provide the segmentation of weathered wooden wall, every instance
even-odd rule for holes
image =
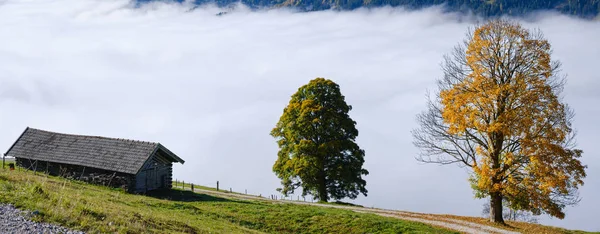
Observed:
[[[144,193],[151,190],[162,189],[168,189],[172,188],[172,162],[167,159],[159,150],[148,159],[140,170],[136,175],[122,173],[100,169],[81,166],[25,159],[21,158],[16,158],[16,164],[20,167],[56,176],[60,176],[73,179],[84,181],[89,183],[122,188],[130,192],[140,193]]]
[[[168,161],[158,150],[143,166],[141,170],[138,173],[135,178],[135,192],[144,192],[157,189],[168,189],[172,188],[172,162]]]
[[[67,178],[79,180],[94,184],[102,185],[111,187],[122,188],[131,192],[130,188],[133,189],[134,175],[128,174],[81,166],[33,160],[20,158],[16,158],[16,164],[20,167],[30,170],[41,172],[56,176],[61,176]]]

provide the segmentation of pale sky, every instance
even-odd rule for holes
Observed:
[[[359,136],[357,142],[366,152],[364,167],[371,172],[366,176],[368,196],[351,201],[366,206],[420,212],[480,216],[483,200],[475,200],[467,180],[468,170],[456,166],[423,165],[415,160],[418,150],[412,144],[410,130],[416,128],[415,115],[425,108],[425,92],[435,88],[435,80],[442,75],[439,65],[444,54],[463,39],[468,27],[475,23],[476,18],[454,14],[444,14],[436,8],[410,12],[397,8],[387,8],[341,12],[326,11],[303,13],[281,10],[251,12],[242,6],[220,18],[214,15],[224,9],[202,7],[192,10],[190,6],[159,3],[134,9],[126,0],[1,0],[0,8],[0,147],[4,153],[27,126],[60,132],[123,138],[160,142],[187,161],[184,165],[174,165],[174,178],[213,187],[218,179],[222,187],[267,196],[276,192],[279,182],[272,170],[278,148],[269,132],[275,125],[290,97],[299,87],[315,77],[324,77],[336,81],[353,109],[350,114],[358,123]],[[597,71],[600,64],[600,21],[590,22],[551,13],[541,13],[523,20],[525,27],[541,29],[554,48],[554,59],[559,59],[569,79],[563,95],[576,112],[574,126],[578,131],[578,145],[584,152],[582,161],[588,165],[586,183],[580,190],[582,200],[579,206],[567,208],[565,220],[541,218],[543,224],[600,232],[597,214],[600,204],[600,166],[597,117],[600,113],[600,78]]]

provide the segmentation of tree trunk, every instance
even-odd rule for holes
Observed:
[[[323,169],[320,173],[319,186],[318,190],[319,196],[319,201],[323,202],[327,202],[328,201],[328,197],[326,185],[326,178],[324,170]]]
[[[502,195],[500,191],[494,191],[496,186],[501,184],[501,175],[498,174],[500,169],[500,156],[502,151],[504,134],[498,132],[494,132],[491,137],[492,143],[493,148],[491,157],[492,161],[492,168],[496,171],[491,179],[492,185],[491,183],[492,192],[490,192],[490,221],[500,224],[505,224],[503,217]],[[503,106],[501,106],[502,109],[497,112],[503,113]]]
[[[498,192],[494,192],[490,194],[490,221],[495,223],[504,224],[504,221],[502,211],[503,213],[502,207],[503,209],[502,202],[502,195]]]
[[[325,186],[320,186],[319,189],[319,201],[326,202],[328,201],[328,198]]]

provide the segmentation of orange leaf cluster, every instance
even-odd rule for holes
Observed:
[[[478,136],[480,141],[476,149],[477,159],[473,161],[474,178],[473,185],[478,191],[485,194],[500,193],[515,207],[531,211],[537,214],[544,212],[560,218],[564,217],[562,209],[579,185],[584,185],[582,180],[585,176],[585,168],[578,159],[581,155],[581,150],[573,149],[570,144],[573,134],[570,123],[571,113],[566,105],[561,102],[558,93],[562,83],[556,81],[555,73],[557,66],[550,59],[551,45],[538,34],[532,34],[518,24],[501,20],[494,20],[475,29],[466,49],[466,63],[470,71],[460,83],[440,92],[443,122],[448,125],[448,133],[457,136],[472,134]]]

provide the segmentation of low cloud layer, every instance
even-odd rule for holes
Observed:
[[[465,31],[478,19],[454,14],[443,14],[437,7],[413,12],[397,8],[336,12],[328,11],[303,13],[281,10],[252,12],[241,7],[220,17],[214,15],[224,9],[206,6],[193,9],[188,5],[157,3],[135,8],[125,0],[94,1],[90,0],[0,0],[0,144],[6,151],[26,126],[67,133],[99,135],[161,142],[187,161],[174,167],[174,178],[213,187],[218,179],[222,187],[264,195],[275,194],[279,183],[271,168],[276,158],[277,146],[269,135],[290,97],[299,87],[315,77],[324,77],[337,81],[353,110],[350,114],[358,123],[359,135],[358,142],[366,151],[366,160],[368,197],[360,197],[354,202],[367,206],[422,212],[480,216],[483,200],[475,200],[467,179],[467,171],[456,166],[421,165],[414,158],[418,150],[413,147],[410,130],[416,127],[415,115],[425,108],[425,90],[434,88],[435,80],[442,75],[439,65],[443,55],[464,38]],[[523,20],[525,27],[542,29],[554,48],[554,58],[562,61],[564,73],[569,75],[564,97],[577,113],[574,126],[579,131],[578,144],[584,152],[583,162],[588,165],[588,178],[580,191],[583,199],[579,205],[568,209],[565,220],[543,218],[542,223],[570,228],[600,231],[595,215],[600,204],[600,162],[597,144],[600,128],[596,120],[600,113],[600,83],[597,70],[600,59],[600,24],[545,12]]]

